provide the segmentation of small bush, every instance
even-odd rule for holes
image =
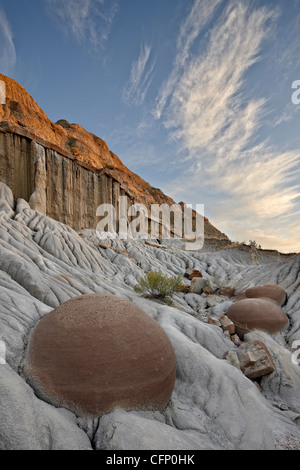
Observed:
[[[183,285],[181,276],[171,277],[166,276],[160,271],[146,273],[148,274],[139,281],[139,282],[134,288],[135,291],[144,295],[151,298],[155,298],[167,301],[169,303],[171,295],[181,290]]]

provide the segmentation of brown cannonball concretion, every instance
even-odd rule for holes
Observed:
[[[39,397],[52,404],[65,407],[80,416],[89,416],[98,417],[117,408],[129,410],[163,410],[170,399],[174,387],[176,375],[176,360],[173,347],[168,337],[160,325],[136,305],[117,296],[104,294],[89,294],[71,299],[45,316],[35,327],[30,338],[24,364],[24,375]]]
[[[267,284],[248,288],[247,290],[236,295],[235,302],[245,299],[250,298],[263,298],[268,299],[275,302],[280,306],[281,306],[285,303],[287,296],[285,291],[280,286],[273,284]]]
[[[238,301],[246,299],[247,297],[245,292],[241,292],[237,294],[235,298],[235,302],[239,302]]]
[[[248,299],[249,298],[263,298],[261,297],[269,298],[276,301],[281,307],[284,303],[286,299],[286,292],[280,286],[273,284],[265,284],[265,285],[253,287],[246,290],[245,293]]]

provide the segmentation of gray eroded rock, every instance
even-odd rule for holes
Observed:
[[[225,357],[228,362],[235,367],[240,370],[241,369],[240,360],[239,362],[239,357],[236,351],[228,351]]]
[[[2,203],[6,202],[11,209],[14,209],[14,201],[13,194],[11,190],[8,186],[1,182],[0,183],[0,199],[1,203]]]
[[[0,420],[2,424],[0,432],[0,450],[91,450],[90,442],[85,433],[78,428],[75,416],[65,410],[57,409],[36,398],[32,390],[21,377],[16,374],[8,365],[1,365],[0,384]]]
[[[300,447],[300,431],[297,422],[288,415],[287,411],[299,414],[300,368],[292,362],[292,343],[300,338],[300,293],[299,289],[300,255],[283,257],[278,263],[278,255],[260,253],[260,264],[254,265],[250,254],[238,249],[196,252],[183,251],[174,244],[164,250],[145,245],[143,240],[110,240],[111,248],[101,249],[95,230],[82,231],[83,237],[70,228],[35,211],[23,200],[18,201],[16,209],[7,202],[10,198],[9,191],[2,187],[5,200],[13,212],[13,217],[4,210],[0,215],[0,340],[5,341],[7,352],[7,365],[0,365],[0,441],[3,449],[82,449],[88,448],[119,449],[282,449],[291,444]],[[134,303],[160,324],[168,336],[175,350],[177,366],[176,381],[172,399],[162,413],[137,413],[118,410],[104,416],[100,420],[83,423],[72,413],[45,403],[37,398],[23,377],[22,366],[25,348],[32,329],[41,318],[64,301],[86,293],[111,293]],[[261,391],[239,370],[227,362],[224,355],[230,350],[238,351],[238,347],[225,335],[220,327],[206,323],[194,317],[204,315],[221,317],[232,301],[222,302],[208,311],[206,299],[196,294],[180,294],[176,300],[180,305],[180,310],[143,298],[135,293],[129,282],[138,281],[147,269],[160,270],[168,276],[183,275],[188,267],[202,272],[209,282],[216,274],[239,292],[266,282],[279,285],[286,291],[288,299],[283,309],[289,319],[288,330],[272,337],[266,333],[251,332],[251,339],[259,339],[265,343],[276,365],[275,371],[261,380]],[[286,404],[290,410],[284,411],[273,406],[273,402]],[[130,257],[120,253],[127,250]],[[184,312],[185,307],[195,315]]]
[[[209,281],[206,279],[196,277],[192,279],[191,283],[190,292],[196,294],[202,294],[203,290],[203,288],[209,286]]]

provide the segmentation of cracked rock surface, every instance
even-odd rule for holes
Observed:
[[[101,246],[94,230],[83,230],[80,234],[64,225],[33,211],[23,199],[14,204],[10,190],[1,184],[0,196],[0,339],[6,345],[6,364],[0,364],[0,449],[85,449],[109,450],[224,449],[300,449],[300,367],[292,361],[293,342],[300,339],[300,255],[280,257],[260,252],[255,264],[250,254],[238,248],[220,251],[205,250],[198,252],[183,251],[174,244],[163,241],[169,247],[162,249],[146,244],[142,241],[111,240],[108,248]],[[31,331],[41,318],[64,302],[80,294],[105,293],[117,295],[134,303],[160,324],[168,336],[175,350],[177,366],[175,387],[170,401],[164,411],[125,411],[120,408],[95,420],[80,418],[63,408],[57,408],[39,399],[26,381],[22,371],[24,356]],[[174,307],[140,297],[132,288],[147,270],[160,270],[166,275],[183,275],[188,268],[199,270],[213,287],[218,280],[226,280],[224,287],[234,287],[237,293],[258,285],[277,284],[287,292],[287,303],[282,307],[290,322],[286,330],[275,335],[255,331],[246,335],[246,341],[260,340],[266,344],[276,367],[275,371],[261,379],[261,390],[239,370],[225,359],[226,352],[237,348],[218,326],[207,322],[210,317],[221,318],[235,301],[221,296],[209,304],[203,295],[179,293],[173,296]]]

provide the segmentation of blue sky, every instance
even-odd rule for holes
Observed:
[[[0,70],[22,84],[44,110],[52,121],[63,119],[78,123],[105,140],[110,148],[127,166],[154,186],[159,187],[177,202],[184,201],[189,204],[205,204],[205,214],[211,222],[236,241],[256,240],[264,248],[273,248],[285,251],[300,251],[300,105],[292,104],[292,83],[300,78],[300,0],[14,0],[0,0]]]

